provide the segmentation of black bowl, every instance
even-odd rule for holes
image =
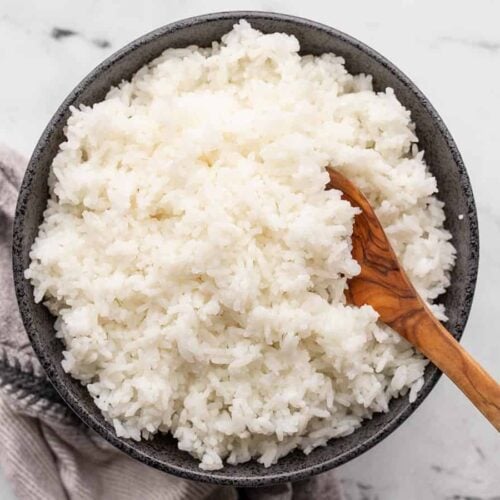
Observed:
[[[473,297],[477,272],[479,244],[476,211],[470,183],[463,163],[453,139],[433,107],[415,85],[398,69],[378,53],[356,40],[327,26],[307,20],[280,14],[257,12],[228,12],[207,15],[180,21],[158,29],[138,39],[117,52],[92,71],[73,91],[56,112],[39,140],[25,174],[19,196],[14,227],[13,261],[16,292],[24,323],[34,349],[53,385],[71,408],[84,422],[118,448],[135,458],[159,469],[185,478],[222,484],[255,486],[299,479],[339,466],[366,451],[391,433],[418,407],[439,379],[440,373],[432,364],[426,368],[424,385],[414,403],[410,404],[407,397],[391,401],[389,413],[376,415],[350,436],[330,441],[326,446],[316,449],[308,455],[296,450],[280,460],[278,464],[266,468],[254,461],[209,472],[199,469],[198,462],[185,452],[178,450],[175,440],[169,435],[157,435],[153,440],[139,442],[117,437],[112,426],[106,422],[84,387],[63,371],[61,364],[63,344],[54,335],[54,319],[43,305],[34,303],[32,286],[22,275],[29,264],[29,250],[36,236],[48,198],[47,179],[51,163],[63,138],[63,128],[69,115],[69,106],[89,105],[103,99],[110,86],[118,84],[122,79],[129,79],[139,68],[159,55],[168,47],[182,47],[193,44],[207,46],[230,30],[239,19],[246,18],[256,28],[264,32],[285,32],[297,36],[304,54],[319,54],[330,51],[345,58],[349,73],[368,73],[373,75],[376,90],[392,87],[398,98],[411,112],[427,162],[438,183],[440,199],[445,202],[446,226],[451,231],[457,252],[457,260],[451,278],[451,285],[443,298],[449,317],[448,328],[457,339],[462,335],[467,320]]]

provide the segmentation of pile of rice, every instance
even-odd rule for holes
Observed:
[[[351,76],[335,54],[300,57],[297,38],[279,33],[264,35],[243,21],[210,48],[170,49],[110,92],[103,102],[73,110],[50,176],[51,195],[26,274],[34,285],[37,302],[43,300],[57,317],[56,330],[65,345],[63,368],[85,384],[100,409],[119,435],[137,440],[170,430],[181,448],[199,459],[202,469],[216,469],[255,458],[268,467],[296,447],[307,453],[334,437],[348,435],[375,412],[386,412],[391,399],[408,393],[412,402],[422,385],[426,361],[389,328],[379,322],[373,308],[345,305],[346,280],[360,271],[350,252],[354,210],[335,190],[325,191],[327,164],[335,166],[362,188],[374,207],[414,285],[429,304],[447,288],[454,255],[449,233],[443,229],[443,204],[435,198],[436,184],[415,144],[417,140],[409,113],[390,90],[373,93],[370,75]],[[432,305],[434,312],[444,320],[443,307]]]

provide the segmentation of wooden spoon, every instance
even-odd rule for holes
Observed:
[[[348,301],[357,306],[368,304],[379,314],[380,320],[391,327],[413,345],[453,381],[494,426],[500,432],[500,386],[464,349],[434,316],[426,304],[420,297],[406,275],[397,258],[380,223],[367,199],[356,186],[336,170],[328,168],[330,179],[327,189],[335,188],[343,192],[343,198],[362,210],[355,218],[352,240],[353,249],[352,254],[361,267],[361,273],[349,281]]]

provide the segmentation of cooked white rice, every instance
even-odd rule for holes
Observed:
[[[117,88],[112,88],[103,102],[73,110],[66,129],[66,139],[52,165],[51,198],[31,254],[32,262],[26,274],[35,287],[35,296],[57,316],[56,331],[65,343],[64,369],[85,384],[101,411],[120,435],[138,440],[160,432],[172,432],[181,447],[199,459],[204,470],[256,459],[268,466],[296,447],[307,453],[331,438],[350,434],[375,412],[387,412],[389,400],[408,393],[412,401],[422,385],[425,360],[389,328],[379,322],[373,308],[345,305],[346,280],[360,271],[350,252],[354,210],[335,190],[325,191],[327,163],[335,166],[360,186],[373,204],[409,276],[423,297],[430,302],[446,289],[455,253],[444,228],[443,204],[435,198],[436,184],[415,144],[417,140],[409,113],[390,90],[373,93],[370,75],[351,76],[335,54],[300,57],[297,38],[277,33],[264,35],[243,21],[210,48],[170,49]],[[444,318],[443,308],[432,306],[439,317]]]

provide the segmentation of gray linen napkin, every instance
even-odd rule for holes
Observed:
[[[68,408],[48,381],[32,350],[20,319],[14,294],[11,270],[11,237],[13,217],[18,189],[26,163],[24,159],[9,149],[0,147],[0,441],[2,448],[0,455],[0,467],[11,483],[17,496],[22,500],[97,499],[115,500],[143,498],[147,499],[186,500],[342,500],[340,486],[333,471],[304,481],[263,488],[249,488],[239,489],[209,485],[180,479],[147,466],[130,458],[110,445],[78,420]]]

